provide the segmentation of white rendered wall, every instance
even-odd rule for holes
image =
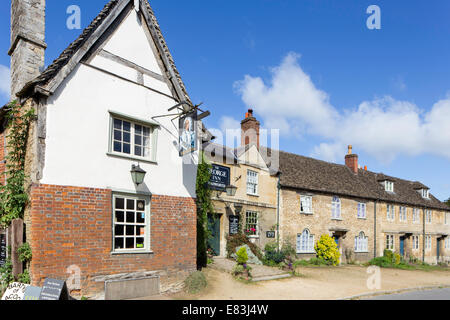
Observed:
[[[47,112],[47,128],[45,162],[42,184],[96,188],[107,188],[132,191],[136,189],[132,181],[130,172],[132,164],[138,164],[137,160],[123,159],[107,155],[109,146],[110,128],[110,110],[141,119],[151,120],[153,116],[168,114],[168,109],[176,104],[175,100],[164,95],[84,65],[79,65],[62,84],[54,95],[48,99]],[[140,162],[141,167],[146,171],[145,185],[140,187],[154,194],[183,197],[195,197],[196,167],[189,159],[197,160],[198,154],[184,157],[185,164],[178,154],[178,121],[171,122],[171,117],[155,119],[161,124],[158,134],[156,164]],[[132,77],[134,71],[107,59],[97,57],[93,62],[96,66],[128,78]],[[152,78],[144,83],[170,95],[168,84]],[[146,55],[149,61],[155,59],[149,45]],[[131,38],[129,34],[123,34],[124,37]]]

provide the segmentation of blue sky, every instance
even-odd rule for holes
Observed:
[[[446,124],[450,123],[450,40],[449,1],[313,0],[277,0],[215,1],[197,0],[187,1],[151,0],[151,4],[156,13],[167,41],[193,101],[203,101],[212,114],[205,124],[212,128],[236,127],[248,107],[252,107],[265,128],[281,128],[280,149],[343,164],[347,144],[353,144],[362,165],[367,165],[370,170],[413,180],[419,180],[431,187],[433,194],[443,201],[450,196],[450,130]],[[46,64],[50,63],[82,31],[66,29],[67,7],[73,4],[79,5],[82,11],[82,27],[86,27],[108,1],[104,0],[47,0],[47,41]],[[1,1],[0,6],[0,105],[8,101],[6,95],[9,39],[10,1]],[[373,3],[381,8],[381,30],[370,30],[366,27],[367,9]]]

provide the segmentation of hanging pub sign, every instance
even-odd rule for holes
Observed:
[[[179,137],[179,141],[180,155],[181,157],[192,153],[197,151],[197,124],[196,126],[197,120],[197,111],[187,114],[179,119],[179,130],[180,132]]]
[[[230,168],[214,164],[212,164],[212,166],[210,170],[211,176],[209,183],[209,188],[215,190],[221,191],[225,191],[226,187],[230,185]]]
[[[0,267],[1,267],[6,263],[7,253],[6,236],[7,235],[3,233],[1,234],[0,235]]]
[[[229,217],[229,236],[234,235],[239,233],[239,226],[240,216],[238,215],[233,215]]]

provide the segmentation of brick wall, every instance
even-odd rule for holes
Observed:
[[[151,248],[154,254],[132,254],[112,255],[112,191],[108,190],[46,185],[33,185],[31,193],[30,237],[33,254],[31,269],[33,284],[40,285],[46,276],[67,279],[66,269],[73,264],[81,268],[82,294],[85,295],[102,291],[104,287],[104,282],[95,282],[93,278],[101,276],[155,270],[162,271],[166,276],[161,283],[175,275],[183,275],[196,270],[196,218],[195,201],[191,198],[181,198],[153,195],[151,202]]]

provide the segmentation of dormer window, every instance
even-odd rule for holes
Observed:
[[[384,183],[385,185],[385,191],[390,192],[394,192],[394,183],[391,181],[386,180]]]
[[[430,195],[430,193],[428,189],[422,189],[421,192],[422,197],[426,199],[429,199]]]

